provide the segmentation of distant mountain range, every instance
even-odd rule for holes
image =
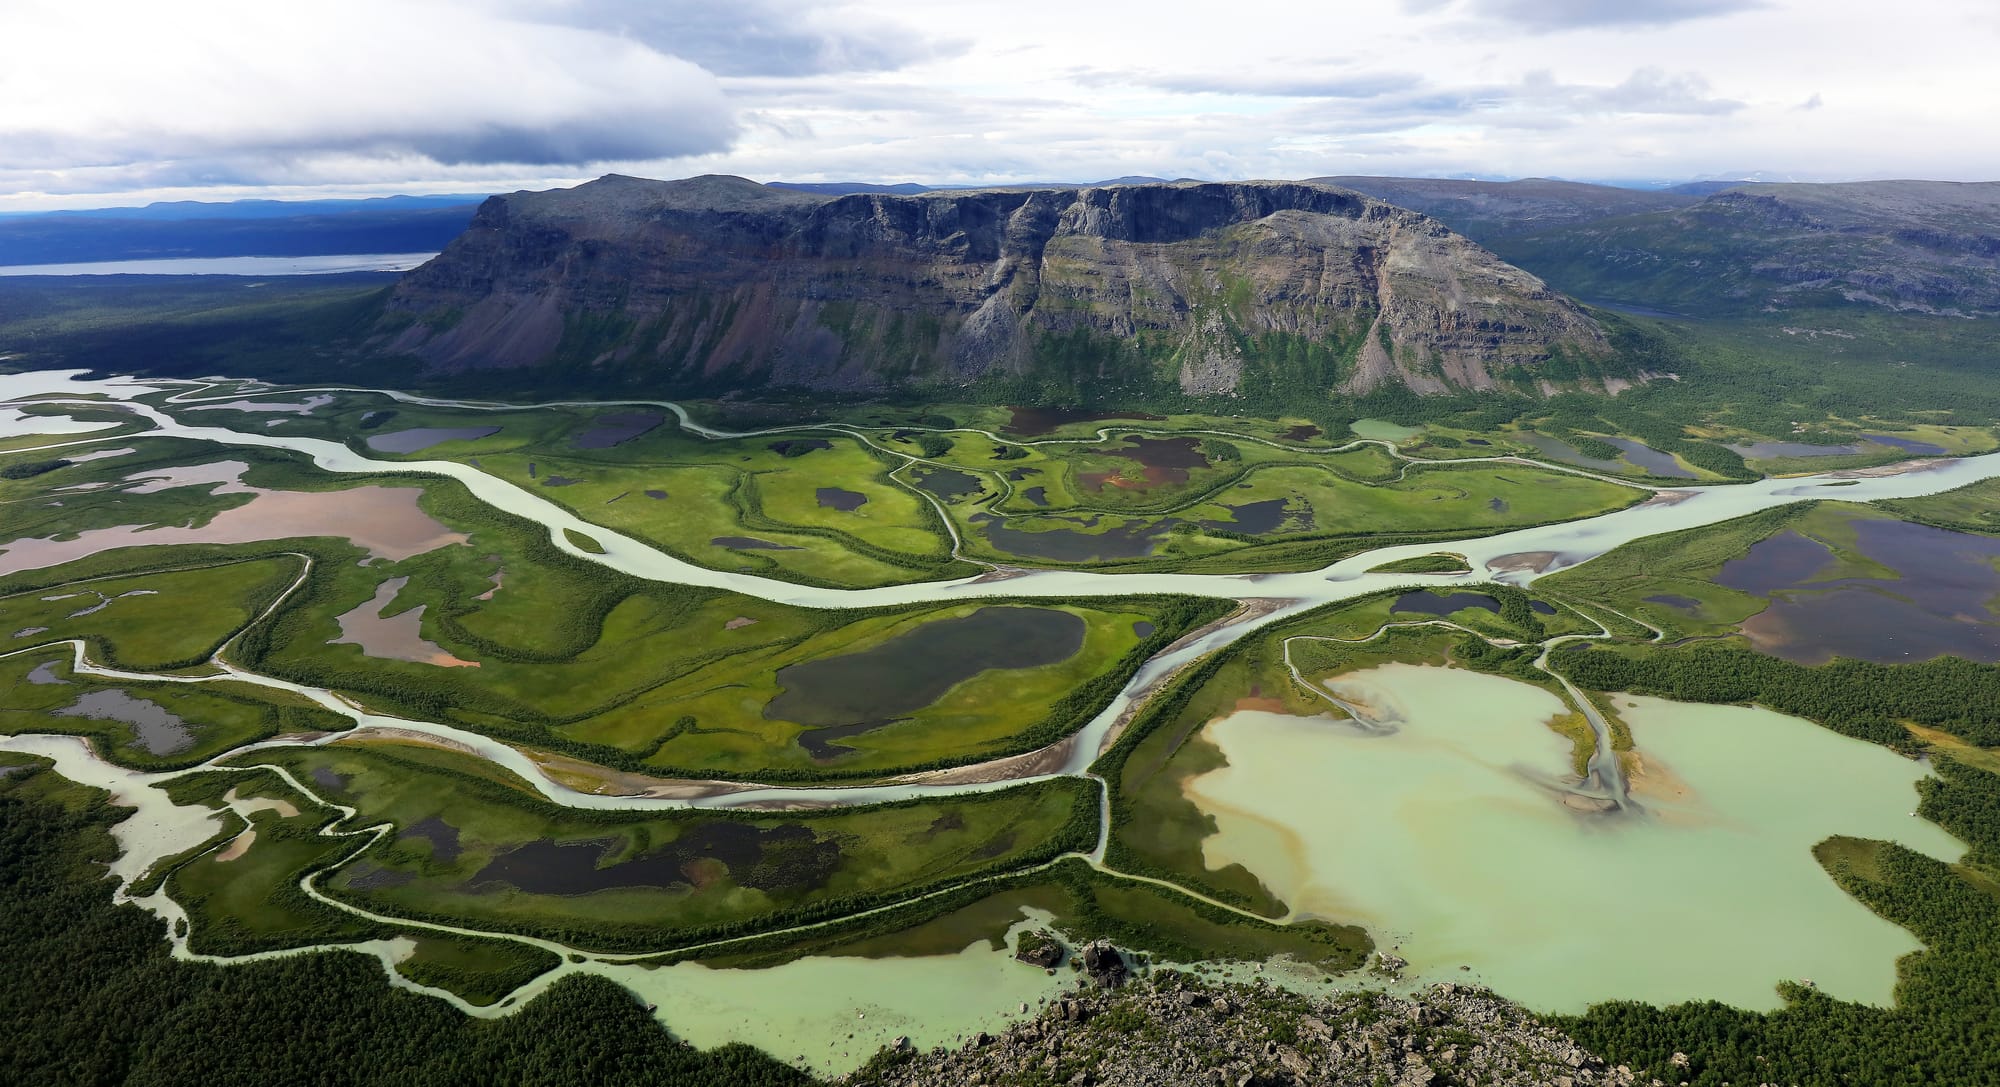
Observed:
[[[374,350],[421,357],[433,371],[554,368],[596,381],[688,390],[943,388],[995,381],[1062,394],[1087,384],[1100,396],[1170,389],[1193,395],[1318,395],[1399,385],[1427,393],[1629,376],[1605,328],[1570,301],[1431,218],[1346,189],[1312,182],[1166,183],[1146,180],[1100,186],[831,194],[714,175],[666,183],[613,175],[572,189],[493,197],[438,259],[405,276],[389,296]]]
[[[1731,316],[1822,307],[1854,307],[1966,317],[2000,317],[2000,182],[1875,181],[1831,184],[1702,182],[1653,192],[1556,181],[1472,182],[1360,177],[1319,178],[1431,215],[1578,298],[1700,317]]]
[[[413,253],[438,251],[466,227],[483,196],[401,196],[361,200],[194,202],[163,202],[142,207],[68,211],[0,216],[0,265],[62,264],[99,261],[240,256],[307,256],[367,253]]]

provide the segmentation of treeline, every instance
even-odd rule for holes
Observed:
[[[608,980],[587,976],[564,979],[516,1015],[490,1021],[469,1019],[440,1000],[389,988],[375,959],[336,951],[226,967],[171,959],[162,922],[134,907],[113,905],[110,884],[91,860],[111,850],[106,829],[124,813],[104,805],[74,811],[29,794],[30,771],[15,771],[0,789],[0,954],[9,978],[0,993],[0,1079],[22,1084],[266,1087],[271,1084],[380,1087],[485,1087],[489,1085],[642,1087],[699,1084],[715,1087],[805,1087],[817,1081],[741,1044],[700,1053],[673,1037],[630,993]]]
[[[1918,744],[1896,721],[1904,719],[1951,733],[1977,746],[2000,746],[2000,668],[1946,656],[1917,664],[1888,665],[1842,658],[1824,666],[1808,667],[1728,645],[1709,644],[1626,653],[1595,649],[1559,654],[1554,660],[1578,686],[1601,691],[1626,691],[1692,702],[1760,704],[1783,713],[1809,718],[1841,733],[1903,750],[1913,750]]]

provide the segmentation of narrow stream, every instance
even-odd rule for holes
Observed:
[[[858,590],[823,589],[692,565],[575,515],[526,489],[454,461],[377,461],[336,442],[183,423],[135,396],[184,389],[175,399],[188,404],[206,384],[82,378],[84,370],[0,375],[0,436],[46,432],[52,448],[84,443],[68,420],[23,417],[4,406],[20,397],[116,399],[157,427],[151,432],[222,444],[292,450],[330,472],[427,474],[454,478],[483,502],[546,526],[553,544],[572,555],[647,580],[716,588],[787,604],[826,609],[848,609],[997,597],[1064,599],[1147,593],[1177,593],[1235,600],[1247,605],[1236,618],[1198,633],[1144,663],[1121,692],[1074,737],[1055,746],[1065,759],[1037,776],[1082,776],[1137,704],[1182,667],[1252,632],[1317,607],[1392,589],[1444,586],[1493,578],[1525,586],[1547,572],[1576,565],[1641,537],[1722,521],[1815,497],[1860,502],[1937,493],[2000,474],[2000,453],[1875,470],[1659,491],[1645,503],[1601,516],[1465,540],[1380,548],[1311,571],[1260,575],[1118,574],[1063,570],[1014,570],[965,579]],[[205,678],[126,674],[88,664],[81,642],[71,642],[76,671],[107,678],[192,683],[229,679],[292,691],[367,728],[420,734],[464,748],[518,775],[555,804],[602,810],[654,810],[679,807],[836,806],[1001,789],[1033,778],[996,772],[998,780],[980,781],[977,767],[910,781],[854,787],[742,787],[700,796],[609,796],[577,791],[551,778],[522,751],[483,736],[441,724],[369,714],[327,691],[240,670],[218,654],[216,675]],[[141,811],[118,831],[123,854],[112,869],[127,884],[159,860],[203,841],[221,825],[206,809],[176,809],[153,784],[168,778],[110,767],[76,739],[23,735],[0,740],[0,749],[46,755],[68,777],[104,788]],[[1599,736],[1589,786],[1623,804],[1628,802],[1604,722],[1579,691],[1569,691]],[[1475,572],[1455,575],[1369,573],[1371,566],[1439,551],[1463,553]],[[670,410],[689,432],[719,438],[838,426],[793,427],[732,434],[699,425],[679,405],[662,401],[620,401]],[[399,402],[509,411],[518,406],[442,401],[382,391]],[[380,956],[399,985],[392,963],[408,946],[390,941],[357,949]],[[159,893],[137,902],[172,922],[182,916],[177,905]],[[309,739],[279,739],[231,752],[331,741],[348,733]],[[601,555],[571,545],[564,530],[581,532],[604,546]],[[576,969],[612,970],[615,962],[593,960]]]

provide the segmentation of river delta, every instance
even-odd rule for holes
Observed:
[[[1009,529],[1007,473],[921,458],[878,431],[792,425],[748,436],[803,464],[854,438],[888,475],[807,480],[796,505],[826,517],[929,516],[960,576],[853,587],[806,583],[771,565],[725,569],[676,554],[544,488],[558,454],[482,448],[512,425],[397,426],[350,443],[288,432],[340,397],[366,391],[92,380],[71,372],[0,375],[0,402],[118,404],[149,429],[115,438],[124,451],[170,440],[217,447],[220,458],[130,474],[71,419],[0,407],[0,436],[45,435],[31,455],[91,463],[120,494],[194,493],[231,502],[183,523],[115,524],[0,540],[0,576],[28,576],[142,547],[221,547],[325,535],[359,547],[366,594],[326,617],[328,652],[479,676],[521,649],[477,650],[407,590],[426,568],[485,547],[483,533],[440,520],[423,489],[448,480],[476,503],[526,521],[567,569],[720,594],[713,639],[763,637],[785,620],[765,604],[874,627],[852,648],[793,659],[764,642],[743,652],[770,658],[761,718],[801,725],[806,767],[795,780],[691,779],[576,759],[472,720],[428,720],[378,695],[262,674],[232,663],[230,640],[281,612],[313,562],[189,668],[119,668],[83,632],[0,641],[0,657],[38,653],[30,684],[75,676],[78,715],[141,705],[125,688],[235,683],[321,714],[320,728],[279,731],[192,767],[116,766],[86,740],[15,727],[0,750],[52,760],[56,771],[138,810],[115,829],[129,900],[177,924],[175,954],[220,961],[341,945],[380,959],[391,984],[422,989],[478,1015],[506,1015],[568,973],[599,972],[637,991],[678,1035],[702,1047],[743,1040],[826,1073],[850,1070],[895,1036],[927,1046],[998,1028],[1069,984],[992,949],[1055,916],[1026,900],[920,954],[854,954],[837,939],[765,964],[683,961],[743,938],[733,930],[644,946],[557,940],[523,926],[396,914],[352,873],[393,871],[404,850],[447,864],[475,835],[431,815],[376,844],[361,807],[399,804],[313,752],[420,750],[406,772],[481,777],[528,843],[493,855],[483,876],[525,892],[582,897],[730,879],[739,893],[850,881],[810,819],[980,798],[998,812],[1026,787],[1080,788],[1095,834],[1059,852],[1113,874],[1111,776],[1101,762],[1196,665],[1285,630],[1355,641],[1421,623],[1501,650],[1647,636],[1646,624],[1607,605],[1550,591],[1525,601],[1527,636],[1507,596],[1640,540],[1821,500],[1853,504],[1919,498],[2000,476],[2000,454],[1724,485],[1656,484],[1686,471],[1643,445],[1619,446],[1654,484],[1496,455],[1456,466],[1465,473],[1542,471],[1621,494],[1603,513],[1355,551],[1313,568],[1221,572],[1026,567],[1017,560],[1151,558],[1175,524],[1124,518],[1111,531]],[[1771,710],[1610,693],[1594,701],[1552,672],[1505,676],[1389,659],[1303,674],[1287,696],[1256,688],[1197,726],[1214,760],[1179,784],[1213,829],[1193,845],[1205,876],[1239,866],[1293,921],[1355,926],[1409,966],[1402,982],[1471,978],[1539,1011],[1574,1011],[1609,998],[1778,1006],[1777,982],[1807,978],[1833,997],[1883,1005],[1916,938],[1844,894],[1815,860],[1814,845],[1834,835],[1896,842],[1948,862],[1965,847],[1914,811],[1924,763]],[[1808,665],[1836,656],[2000,658],[1985,600],[1995,595],[1992,540],[1905,521],[1859,516],[1847,565],[1816,538],[1779,531],[1718,566],[1712,584],[1765,602],[1729,629],[1766,651]],[[248,865],[275,843],[223,831],[312,819],[312,835],[365,847],[316,863],[298,885],[317,904],[393,933],[224,955],[200,951],[170,877],[140,886],[170,863]],[[812,780],[856,742],[903,727],[976,681],[990,694],[1040,682],[1008,671],[1102,692],[1069,733],[1028,750],[870,778]],[[1033,844],[981,826],[970,804],[898,839],[965,880],[900,873],[866,909],[1034,873],[1054,858],[1004,867]],[[423,933],[493,936],[556,955],[556,964],[502,1000],[481,1005],[399,973]],[[745,819],[801,813],[734,874],[721,871],[729,846],[682,858],[650,838],[534,837],[541,825],[689,812]],[[1136,435],[1065,477],[1039,459],[1045,483],[1099,495],[1194,484],[1218,466],[1195,436]],[[743,438],[666,402],[614,405],[564,444],[595,454],[634,455],[670,432],[716,443]],[[1163,515],[1257,534],[1312,520],[1285,500],[1195,498]],[[1382,456],[1377,487],[1408,474],[1410,428],[1372,422],[1328,454]],[[263,792],[174,799],[168,791],[204,774],[260,775],[307,810],[287,818]],[[1008,427],[974,440],[1027,449],[1057,429],[1127,417],[1016,411]],[[1225,601],[1231,610],[1153,645],[1157,621],[1131,598]],[[811,550],[813,536],[744,522],[753,533],[704,535],[717,551]],[[289,456],[311,469],[312,487],[263,487],[233,449]],[[534,586],[528,567],[502,578],[482,554],[476,598],[495,605]],[[526,409],[366,392],[410,415],[425,407],[508,417]],[[155,757],[183,751],[168,708],[150,702],[141,737]],[[1466,574],[1381,573],[1377,567],[1442,552],[1464,557]],[[961,535],[975,526],[1004,547],[1008,532],[1042,538],[1000,563]],[[1273,969],[1296,985],[1380,985],[1372,974]],[[1583,716],[1591,776],[1578,775],[1562,718]],[[598,616],[632,632],[690,604]],[[688,475],[641,490],[660,508],[683,502]],[[673,725],[662,745],[718,731],[706,713]],[[1700,609],[1703,599],[1649,589],[1655,608]],[[451,448],[467,442],[465,459],[379,458]],[[884,609],[951,608],[911,626]],[[829,920],[800,914],[778,930],[809,934]],[[1183,890],[1213,915],[1244,907]],[[1857,633],[1872,624],[1901,633],[1891,646]],[[570,876],[537,890],[521,883],[560,870]],[[484,681],[529,697],[525,678]],[[1465,493],[1466,509],[1502,499]]]

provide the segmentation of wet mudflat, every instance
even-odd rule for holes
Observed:
[[[200,543],[228,544],[311,536],[344,537],[377,557],[396,561],[443,546],[465,542],[465,536],[452,532],[419,507],[420,488],[368,486],[320,492],[264,491],[244,487],[256,496],[249,503],[218,512],[201,528],[124,526],[84,531],[70,539],[26,539],[0,543],[0,574],[44,568],[120,547]]]
[[[369,436],[366,440],[367,447],[377,451],[402,454],[415,453],[451,441],[468,441],[487,437],[499,432],[500,427],[420,427]]]
[[[795,664],[779,670],[776,677],[783,692],[765,708],[765,717],[821,728],[848,726],[877,727],[930,705],[960,683],[989,670],[1039,667],[1067,660],[1081,650],[1087,624],[1073,613],[1047,608],[1000,606],[982,608],[968,616],[923,623],[867,650]]]
[[[337,617],[341,635],[327,644],[354,644],[370,657],[430,664],[443,667],[479,667],[478,662],[461,659],[421,635],[421,624],[427,605],[419,605],[392,616],[382,615],[409,580],[406,576],[386,580],[379,585],[372,599]]]

